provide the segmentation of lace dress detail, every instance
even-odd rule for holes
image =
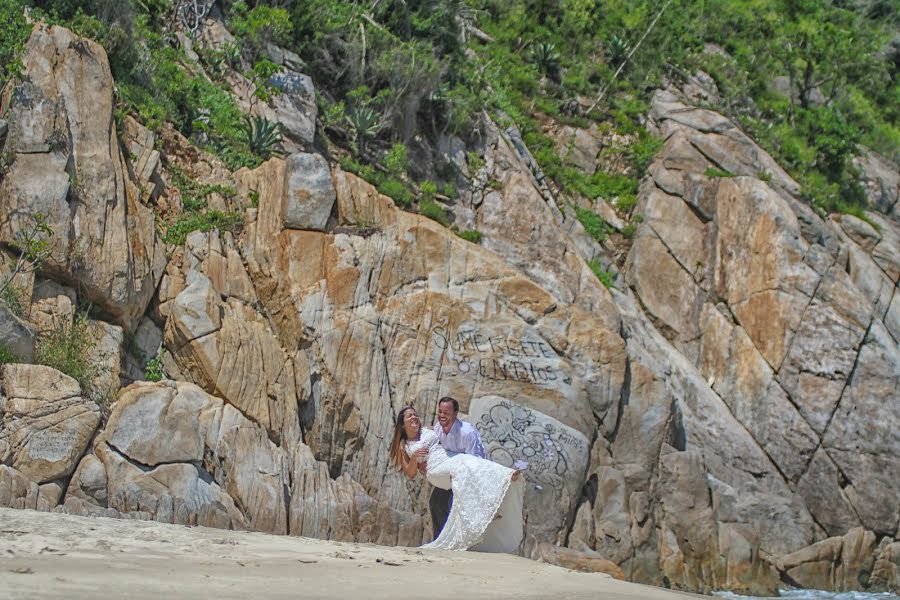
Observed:
[[[515,482],[511,480],[514,471],[500,464],[471,455],[461,454],[450,456],[440,444],[437,434],[430,429],[423,429],[419,440],[406,443],[406,451],[410,455],[423,446],[428,449],[427,472],[429,477],[450,476],[453,498],[450,515],[438,538],[422,547],[451,550],[464,550],[477,545],[485,545],[485,551],[515,552],[522,538],[522,478]],[[504,519],[495,520],[499,512]]]

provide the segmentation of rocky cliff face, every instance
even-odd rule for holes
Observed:
[[[145,201],[165,192],[165,175],[152,134],[131,121],[118,133],[113,118],[113,84],[102,48],[63,29],[37,26],[29,44],[24,78],[4,90],[2,110],[10,128],[2,156],[9,157],[0,187],[1,235],[11,241],[29,212],[45,211],[64,242],[28,289],[32,304],[26,319],[3,329],[6,344],[27,344],[49,319],[72,319],[74,301],[86,299],[98,306],[96,326],[125,382],[141,378],[146,361],[163,343],[167,381],[134,383],[119,390],[106,423],[75,381],[45,366],[4,365],[0,406],[0,505],[412,546],[429,539],[426,484],[408,481],[388,466],[386,453],[395,414],[408,403],[430,418],[440,396],[454,395],[481,432],[493,461],[528,460],[526,555],[575,564],[613,563],[631,580],[694,590],[770,591],[782,581],[816,588],[900,589],[900,296],[900,227],[895,214],[868,213],[868,222],[842,214],[823,219],[798,199],[798,186],[771,158],[721,115],[686,105],[672,92],[657,93],[649,117],[665,143],[641,188],[638,210],[645,217],[623,264],[586,234],[562,198],[554,198],[517,133],[485,122],[484,164],[453,211],[458,225],[484,233],[480,247],[426,218],[399,210],[368,183],[335,167],[296,138],[297,152],[233,174],[172,135],[163,142],[165,157],[200,179],[232,184],[246,221],[241,235],[195,232],[166,256]],[[606,289],[585,262],[596,259],[618,274],[616,287]],[[590,163],[598,151],[585,141],[578,153]],[[573,131],[573,139],[595,140],[590,131]],[[882,168],[870,180],[897,178]],[[129,139],[127,156],[120,150],[119,133]]]

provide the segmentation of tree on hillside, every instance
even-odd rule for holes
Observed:
[[[776,60],[783,66],[789,79],[792,93],[791,104],[791,115],[793,119],[795,97],[803,109],[809,109],[816,89],[821,92],[826,103],[830,103],[848,84],[857,84],[874,77],[879,77],[883,74],[881,61],[876,58],[880,43],[872,29],[862,26],[860,16],[850,11],[835,9],[828,0],[782,0],[782,14],[787,18],[777,33],[777,38],[770,48]]]

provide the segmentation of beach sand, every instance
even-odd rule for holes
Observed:
[[[442,552],[192,527],[175,526],[152,522],[79,517],[22,510],[0,509],[0,599],[63,598],[70,600],[86,598],[296,598],[384,599],[405,597],[438,599],[465,598],[510,599],[545,598],[625,600],[673,600],[698,597],[616,580],[606,575],[580,573],[514,556],[468,552]]]

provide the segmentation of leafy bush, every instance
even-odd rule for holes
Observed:
[[[50,258],[55,248],[54,231],[48,222],[48,215],[39,212],[35,212],[30,215],[33,222],[29,226],[25,226],[17,231],[10,245],[20,253],[9,274],[0,284],[0,299],[5,300],[13,312],[20,311],[16,314],[23,314],[27,307],[27,300],[22,290],[15,288],[14,281],[17,275],[31,273],[40,269],[46,260]]]
[[[29,34],[29,28],[26,23],[23,13],[23,6],[21,0],[0,0],[0,86],[9,78],[18,75],[22,67],[20,55]]]
[[[420,192],[422,201],[433,201],[438,192],[438,188],[436,183],[427,179],[420,184]]]
[[[468,151],[466,157],[466,164],[467,164],[470,176],[475,176],[486,164],[484,159],[477,153],[473,151]]]
[[[662,148],[665,141],[648,133],[644,128],[638,131],[638,137],[636,141],[631,144],[628,149],[628,155],[637,168],[638,177],[643,176],[649,166],[652,162],[656,155]]]
[[[448,228],[450,222],[449,218],[444,209],[437,203],[431,200],[424,200],[420,202],[419,207],[420,214],[439,223]]]
[[[249,59],[252,63],[259,54],[265,50],[267,44],[272,43],[285,46],[290,41],[293,27],[289,12],[285,9],[258,3],[253,9],[248,9],[247,4],[242,0],[231,3],[230,11],[230,26],[233,34],[243,41]]]
[[[401,143],[395,143],[384,156],[384,165],[390,175],[396,178],[402,177],[406,172],[409,167],[409,159],[406,145]]]
[[[408,207],[412,205],[414,201],[414,197],[408,186],[398,179],[392,178],[388,178],[377,184],[378,190],[383,194],[392,198],[396,203],[402,207]]]
[[[533,47],[532,54],[532,58],[543,73],[553,81],[559,82],[560,76],[560,56],[556,49],[555,45],[551,43],[538,43]]]
[[[463,231],[458,231],[457,234],[460,238],[475,244],[480,244],[483,238],[483,234],[477,230],[465,230]]]

